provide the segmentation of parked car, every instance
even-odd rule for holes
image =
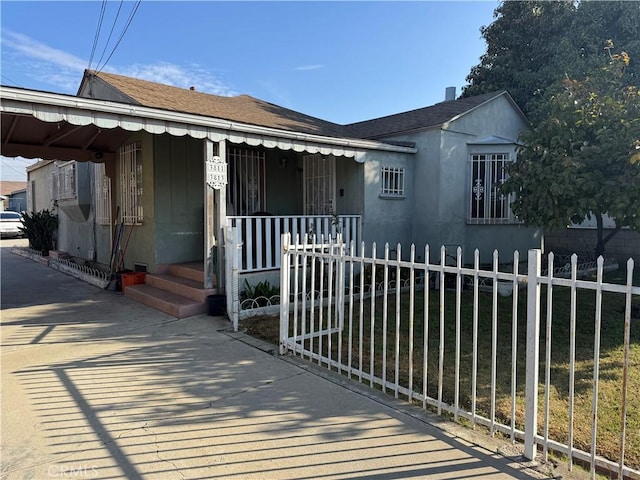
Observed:
[[[23,235],[21,229],[23,225],[22,216],[20,213],[11,211],[2,211],[0,214],[0,236],[5,237],[18,237]]]

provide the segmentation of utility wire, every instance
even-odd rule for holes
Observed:
[[[8,157],[0,156],[0,160],[2,160],[6,161],[10,158],[12,162],[16,162],[33,163],[34,161],[35,160],[31,159],[20,157]]]
[[[21,174],[25,174],[26,172],[26,170],[19,170],[8,164],[8,161],[3,158],[1,160],[3,164],[2,168],[4,169],[8,169],[12,170],[17,173]]]
[[[89,62],[87,69],[91,70],[91,66],[93,59],[97,46],[103,21],[106,8],[107,0],[103,0],[102,2],[100,14],[98,23],[91,52]]]
[[[110,54],[101,67],[97,68],[97,72],[100,73],[105,67],[115,52],[127,31],[130,26],[135,15],[140,5],[142,0],[137,0],[132,10],[125,26],[118,40],[112,50]]]
[[[16,86],[17,87],[22,87],[19,83],[12,80],[6,76],[0,74],[0,78],[1,77],[7,82]]]
[[[124,0],[120,0],[120,3],[114,20],[106,42],[102,53],[100,58],[97,62],[96,65],[100,65],[103,59],[115,28]]]

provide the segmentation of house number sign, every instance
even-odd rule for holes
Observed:
[[[206,174],[207,184],[214,189],[218,190],[227,184],[227,164],[218,156],[214,156],[206,159]]]

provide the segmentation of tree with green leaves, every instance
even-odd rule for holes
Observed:
[[[561,80],[565,75],[571,78],[580,78],[601,62],[606,53],[603,48],[607,39],[611,39],[618,49],[626,51],[631,56],[631,62],[627,67],[628,74],[639,82],[640,75],[640,2],[616,1],[587,1],[575,2],[571,0],[550,1],[528,0],[524,1],[503,1],[494,13],[494,21],[488,26],[482,27],[481,33],[487,44],[487,52],[480,58],[480,63],[472,68],[462,95],[466,97],[506,89],[534,125],[549,114],[550,99],[561,91]]]
[[[526,224],[559,229],[571,223],[580,223],[585,218],[595,217],[597,226],[596,256],[603,255],[606,243],[624,226],[640,231],[640,105],[640,91],[634,76],[629,71],[630,59],[627,53],[611,54],[613,43],[607,43],[608,61],[593,69],[580,79],[565,77],[559,90],[550,100],[548,116],[523,135],[519,158],[508,170],[509,177],[502,187],[503,193],[516,193],[516,199],[512,206],[514,214]],[[604,214],[615,221],[616,227],[605,238],[603,224]]]

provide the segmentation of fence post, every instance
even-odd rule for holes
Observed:
[[[540,286],[539,279],[541,272],[541,250],[532,248],[528,253],[527,305],[526,346],[526,375],[525,398],[525,445],[524,456],[530,460],[534,460],[536,455],[537,415],[538,411],[539,353],[540,307]]]
[[[230,254],[232,259],[231,276],[232,304],[232,319],[234,331],[238,331],[239,312],[240,308],[239,295],[239,282],[240,260],[240,252],[242,248],[242,244],[237,227],[232,227],[231,231],[233,240]]]
[[[289,326],[289,311],[290,301],[289,297],[290,271],[289,246],[291,237],[289,233],[286,233],[281,236],[282,241],[280,277],[280,345],[279,351],[280,355],[284,355],[287,350],[287,342]]]
[[[234,253],[236,245],[234,244],[233,229],[231,219],[227,219],[225,231],[224,245],[225,251],[225,266],[224,264],[225,272],[225,278],[228,283],[225,287],[227,313],[233,322],[233,300],[234,302],[233,292],[231,286],[233,266],[234,264]],[[220,287],[219,279],[218,281],[218,286]]]

